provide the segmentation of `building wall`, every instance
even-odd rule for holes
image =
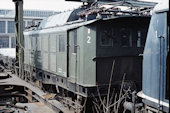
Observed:
[[[15,48],[15,28],[14,17],[15,13],[14,10],[8,10],[0,9],[0,48]],[[24,13],[24,19],[23,28],[25,29],[26,26],[30,26],[31,25],[35,22],[41,22],[42,19],[48,16],[58,13],[58,12],[51,11],[47,11],[31,10],[25,10]]]

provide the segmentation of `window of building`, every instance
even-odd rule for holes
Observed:
[[[31,26],[32,25],[32,21],[28,21],[27,24],[27,26]]]
[[[8,21],[8,33],[15,33],[15,26],[14,21]],[[25,30],[25,21],[23,21],[23,30]]]
[[[23,30],[25,30],[25,23],[27,22],[23,21]]]
[[[15,48],[15,37],[12,37],[11,40],[11,47],[14,48]]]
[[[8,21],[8,33],[14,33],[15,32],[14,21]]]
[[[5,33],[6,26],[5,25],[5,21],[0,21],[0,33]]]
[[[4,10],[0,10],[0,15],[4,15],[5,13],[5,11]]]
[[[9,37],[7,36],[1,36],[0,39],[0,48],[9,48]]]
[[[65,50],[65,42],[64,35],[59,35],[59,52],[64,52]]]

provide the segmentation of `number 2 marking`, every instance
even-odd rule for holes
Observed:
[[[91,37],[89,36],[87,36],[87,43],[91,43]]]

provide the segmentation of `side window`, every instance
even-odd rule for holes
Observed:
[[[59,35],[59,52],[64,52],[65,50],[65,42],[64,35]]]
[[[31,44],[32,46],[31,41],[32,35],[31,37],[29,34],[28,39],[27,41],[29,41],[25,43],[28,43],[28,49],[31,50]]]
[[[113,31],[109,30],[106,29],[102,31],[100,35],[100,45],[103,46],[112,46],[113,45],[113,41],[112,32]]]
[[[6,31],[5,21],[0,21],[0,33],[5,33]]]
[[[41,37],[39,36],[37,36],[37,50],[40,51],[41,51]]]
[[[143,30],[138,30],[137,32],[137,36],[136,43],[137,47],[144,47],[145,45],[145,43],[147,35],[147,31]]]
[[[72,39],[73,37],[72,42],[72,47],[73,45],[72,49],[72,53],[77,53],[77,30],[74,30],[73,32],[73,36]]]
[[[131,30],[127,28],[124,28],[120,29],[120,37],[121,43],[121,47],[131,47],[132,45],[132,41]]]
[[[23,21],[23,30],[25,30],[25,23],[27,22]]]
[[[0,48],[9,48],[9,37],[7,36],[0,36]]]
[[[39,36],[37,36],[37,50],[40,51],[41,51],[41,37]]]
[[[26,34],[24,37],[24,49],[28,49],[28,43],[29,45],[28,41],[28,37],[29,38]],[[12,41],[11,45],[13,45],[14,41],[13,43],[13,39],[12,37]]]
[[[8,33],[14,33],[15,32],[14,21],[8,21]]]
[[[43,36],[42,34],[42,50],[48,52],[49,48],[49,35],[44,34]]]
[[[32,46],[32,50],[34,50],[35,51],[37,47],[35,46],[37,45],[36,42],[37,44],[36,39],[37,38],[34,34],[34,36],[32,36],[32,41],[31,39],[32,43],[31,41],[32,45],[30,46]]]
[[[50,41],[50,52],[56,52],[57,51],[56,47],[57,41],[57,35],[55,34],[51,34]]]
[[[13,48],[15,48],[15,37],[12,37],[11,46]]]

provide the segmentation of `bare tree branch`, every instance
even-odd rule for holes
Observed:
[[[112,68],[110,78],[108,91],[107,98],[106,108],[108,108],[109,104],[110,95],[110,91],[112,79],[113,73],[115,63],[115,59],[112,64]]]
[[[127,95],[130,90],[130,88],[129,88],[124,95],[121,96],[123,97],[119,98],[119,100],[115,102],[111,105],[108,107],[113,107],[115,105],[119,102],[121,102],[121,100],[123,100]]]
[[[98,86],[97,85],[97,90],[99,97],[100,101],[105,108],[106,108],[106,107],[103,102],[101,98],[101,97]]]
[[[119,100],[120,100],[122,93],[124,83],[125,77],[126,74],[124,73],[122,82],[120,91],[119,96]],[[121,101],[118,101],[117,110],[118,113],[118,109]]]

